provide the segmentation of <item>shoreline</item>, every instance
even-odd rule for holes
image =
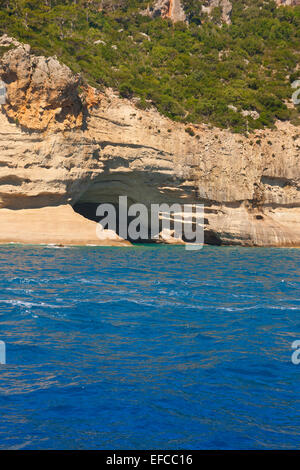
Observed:
[[[157,243],[131,243],[129,242],[126,244],[107,242],[97,244],[87,244],[83,243],[79,244],[66,244],[44,243],[4,241],[0,241],[0,248],[5,247],[22,247],[45,248],[61,249],[76,248],[130,248],[134,249],[141,248],[158,248],[175,247],[185,249],[185,245],[181,244]],[[205,248],[226,249],[243,249],[252,250],[257,249],[261,250],[266,249],[300,249],[300,246],[287,245],[285,246],[250,246],[242,245],[220,245],[204,244],[202,249],[190,251],[190,253],[196,252],[200,253]]]
[[[130,247],[140,245],[156,245],[181,246],[188,250],[189,243],[175,241],[170,238],[162,239],[158,242],[140,243],[134,243],[122,238],[115,232],[111,230],[103,230],[99,231],[97,222],[88,219],[73,210],[71,205],[67,205],[49,206],[31,209],[14,209],[0,208],[0,245],[27,245],[55,247],[66,247],[79,246],[94,247],[105,246]],[[219,246],[257,248],[300,248],[298,240],[294,243],[288,238],[286,243],[260,245],[243,243],[244,244],[235,243],[205,244],[202,246]],[[196,249],[201,252],[202,247]],[[195,251],[192,247],[191,251]]]

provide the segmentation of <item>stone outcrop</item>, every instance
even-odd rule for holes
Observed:
[[[96,205],[105,202],[117,205],[119,195],[128,195],[128,203],[139,202],[148,206],[152,203],[203,203],[205,207],[205,239],[207,243],[255,246],[300,246],[300,129],[288,123],[279,122],[276,129],[260,131],[247,137],[204,125],[193,126],[193,137],[184,124],[174,122],[162,116],[154,108],[146,111],[138,109],[131,101],[122,99],[110,89],[101,94],[88,86],[80,95],[75,86],[77,78],[56,60],[32,56],[25,45],[6,52],[0,62],[0,77],[7,85],[7,103],[0,108],[0,217],[2,234],[0,241],[17,241],[16,234],[26,218],[25,235],[17,240],[27,242],[29,238],[37,242],[74,243],[73,227],[81,223],[89,224],[77,238],[78,243],[96,244],[93,238],[85,232],[96,226],[92,221]],[[62,228],[66,206],[69,219],[73,210],[74,223]],[[53,113],[56,106],[65,108],[64,119],[55,119]],[[48,215],[49,207],[58,232],[63,234],[62,238],[56,234]],[[45,70],[38,83],[36,67],[37,62]],[[78,121],[81,110],[85,110],[84,126]],[[107,244],[113,238],[112,234],[107,234]],[[40,218],[41,224],[29,222]],[[70,207],[88,218],[84,219]],[[123,242],[115,238],[115,244]]]
[[[60,127],[63,130],[83,127],[85,110],[78,95],[78,88],[80,84],[80,77],[73,75],[68,67],[61,65],[54,56],[47,59],[30,54],[30,45],[18,45],[18,43],[6,37],[2,41],[3,45],[12,45],[17,44],[17,48],[9,51],[4,55],[0,62],[2,80],[9,85],[7,89],[7,104],[5,108],[6,115],[14,121],[30,130],[42,131]]]
[[[182,21],[186,21],[186,16],[180,0],[157,0],[153,5],[148,7],[144,13],[154,18],[159,16],[163,18],[169,18],[175,22]]]
[[[169,18],[175,22],[182,21],[186,21],[186,16],[181,0],[157,0],[152,6],[148,6],[147,10],[142,13],[149,15],[154,18],[159,16],[163,18]],[[202,11],[210,16],[216,7],[220,7],[222,12],[221,19],[225,23],[230,24],[231,20],[230,19],[232,9],[232,5],[231,1],[227,0],[198,0],[202,5]]]
[[[148,7],[143,13],[148,15],[154,18],[159,16],[163,18],[170,18],[173,22],[182,21],[186,21],[186,15],[181,0],[157,0],[154,4]],[[211,16],[215,8],[221,8],[221,21],[227,24],[231,24],[231,15],[234,4],[234,0],[198,0],[202,7],[202,11],[209,16]],[[295,6],[300,5],[300,0],[276,0],[277,6]]]

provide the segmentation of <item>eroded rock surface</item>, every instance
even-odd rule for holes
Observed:
[[[6,103],[3,107],[7,116],[25,128],[38,131],[42,131],[60,127],[62,130],[80,128],[83,124],[85,111],[78,94],[78,88],[80,84],[80,78],[73,75],[68,67],[61,65],[55,56],[49,58],[33,56],[30,52],[30,46],[17,43],[6,36],[2,39],[2,45],[12,45],[17,44],[16,48],[8,51],[0,60],[1,79],[7,84],[7,96]]]
[[[54,59],[34,58],[26,47],[19,46],[5,54],[0,63],[0,76],[6,83],[9,98],[0,115],[0,208],[10,210],[17,218],[27,212],[29,222],[32,210],[53,207],[93,207],[102,202],[117,203],[120,195],[128,195],[128,203],[141,202],[148,206],[152,203],[203,203],[205,207],[205,238],[207,243],[258,246],[300,246],[300,130],[288,123],[278,123],[276,129],[259,131],[254,135],[247,137],[204,125],[193,126],[194,136],[190,135],[186,126],[163,117],[155,110],[143,111],[136,108],[132,102],[119,98],[111,89],[101,94],[89,87],[79,99],[76,81],[69,69]],[[52,117],[56,106],[69,109],[65,119],[58,121]],[[79,115],[76,110],[86,109],[85,127],[75,125]],[[51,66],[37,79],[36,63],[52,64],[56,66]],[[43,96],[42,119],[37,118],[41,97]],[[25,85],[20,91],[17,84]],[[16,237],[12,231],[11,242]],[[10,227],[6,224],[6,235]],[[60,84],[56,91],[55,82]]]
[[[169,18],[175,22],[182,21],[186,21],[186,16],[180,0],[157,0],[153,6],[149,6],[145,12],[143,13],[155,18],[159,16],[163,18]]]

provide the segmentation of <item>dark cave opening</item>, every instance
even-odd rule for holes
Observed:
[[[78,213],[84,217],[90,220],[94,221],[98,223],[102,221],[106,216],[106,214],[102,217],[96,215],[98,206],[104,202],[94,203],[96,202],[80,202],[80,201],[73,206],[74,211]],[[221,242],[217,235],[211,230],[205,228],[204,235],[204,243],[208,245],[220,246]],[[159,243],[159,241],[151,236],[151,224],[149,224],[149,228],[147,230],[147,237],[143,238],[131,239],[129,235],[127,238],[129,242],[136,243]],[[116,215],[116,233],[121,236],[120,230],[119,209],[119,204],[111,204],[114,206]],[[129,216],[128,214],[127,219],[128,226],[137,216]],[[174,221],[171,217],[170,222],[170,230],[174,230]],[[162,225],[162,221],[160,218],[159,223],[159,232],[163,229]],[[108,229],[107,225],[103,224],[103,229]],[[207,219],[204,219],[205,224],[208,223]],[[195,231],[195,224],[193,224],[193,228]],[[139,225],[137,225],[137,229],[139,232]],[[186,241],[184,235],[182,240]]]
[[[101,217],[96,215],[98,206],[104,202],[99,203],[89,202],[77,202],[73,207],[74,211],[78,213],[84,217],[90,220],[94,221],[98,223],[102,221],[107,215]],[[148,234],[146,238],[132,239],[128,235],[127,240],[133,243],[157,243],[157,240],[151,238],[151,228],[150,226],[147,232]],[[119,209],[119,204],[111,204],[114,206],[116,215],[116,233],[121,236],[120,230]],[[127,215],[128,226],[136,217]],[[103,228],[106,229],[108,228],[107,225],[103,224]],[[137,226],[137,230],[139,230],[139,226]],[[160,228],[161,230],[161,223]]]

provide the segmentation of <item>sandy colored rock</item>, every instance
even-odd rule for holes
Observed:
[[[29,45],[20,44],[4,35],[0,41],[6,45],[18,44],[16,48],[7,52],[0,60],[1,77],[4,82],[9,84],[7,91],[6,103],[3,108],[7,116],[28,129],[41,131],[52,128],[64,130],[69,129],[80,128],[84,123],[85,110],[78,93],[78,87],[81,81],[79,76],[74,76],[69,68],[59,63],[56,57],[38,57],[31,54]]]
[[[45,207],[37,209],[14,210],[6,209],[0,209],[0,243],[50,244],[63,245],[89,245],[112,246],[129,246],[129,242],[123,240],[110,230],[103,230],[103,235],[101,240],[96,236],[96,223],[85,218],[74,212],[71,206],[66,205],[55,207]]]
[[[167,229],[163,229],[159,234],[159,236],[158,241],[162,243],[169,244],[181,245],[185,245],[185,243],[180,237],[176,236],[176,234],[174,230]]]
[[[186,21],[186,16],[182,5],[180,0],[157,0],[154,5],[148,6],[147,10],[143,11],[142,13],[150,16],[154,18],[159,16],[163,18],[168,18],[175,22],[182,21]]]

